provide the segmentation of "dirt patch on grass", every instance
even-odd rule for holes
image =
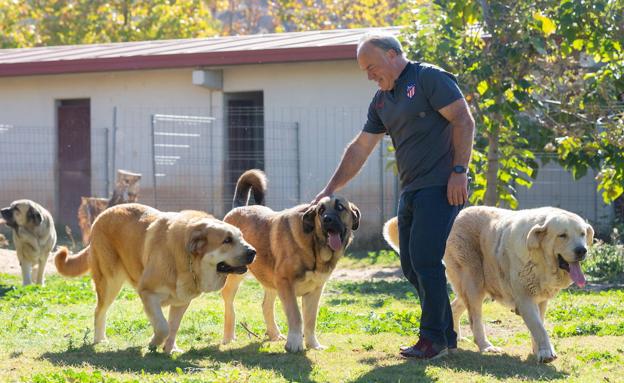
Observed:
[[[334,280],[359,281],[382,280],[398,280],[404,278],[403,274],[399,266],[398,267],[368,266],[370,267],[353,269],[347,268],[337,268],[332,274],[331,278]]]
[[[21,275],[21,268],[15,250],[0,249],[0,273],[12,274],[17,275]],[[52,255],[48,258],[47,265],[45,271],[45,275],[53,274],[57,272],[54,264],[54,260]]]

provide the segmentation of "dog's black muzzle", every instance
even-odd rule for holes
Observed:
[[[583,246],[579,246],[574,249],[574,252],[577,259],[577,261],[581,261],[585,260],[587,253],[587,248]]]
[[[342,239],[344,239],[345,230],[345,226],[339,216],[335,214],[326,214],[322,216],[322,228],[325,235],[328,233],[339,233]]]
[[[17,230],[18,226],[14,219],[13,215],[13,211],[11,207],[7,208],[3,208],[0,212],[0,213],[5,221],[6,225],[12,228]]]
[[[219,262],[217,265],[217,272],[224,273],[240,274],[244,274],[247,270],[247,265],[253,262],[255,258],[256,254],[256,249],[248,248],[245,253],[245,260],[246,264],[239,266],[232,266],[224,262]]]

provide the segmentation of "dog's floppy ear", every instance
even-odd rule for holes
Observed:
[[[542,225],[537,224],[532,227],[527,236],[527,245],[528,249],[532,250],[539,249],[541,245],[541,242],[547,231],[547,221]]]
[[[189,240],[186,246],[187,252],[193,255],[202,255],[205,251],[208,244],[208,241],[206,237],[206,232],[203,227],[199,227],[192,232],[190,236]]]
[[[588,224],[587,223],[586,232],[586,239],[587,245],[588,247],[592,245],[593,244],[594,234],[594,230],[592,226]]]
[[[302,218],[302,225],[304,233],[308,234],[314,231],[315,224],[316,210],[316,205],[311,205],[305,212]]]
[[[352,219],[353,221],[352,226],[352,230],[354,231],[358,229],[360,223],[361,213],[360,211],[355,204],[349,202],[349,206],[352,213]]]
[[[41,224],[42,220],[42,216],[38,210],[32,206],[29,206],[29,208],[27,214],[28,219],[32,221],[36,225],[37,225]]]

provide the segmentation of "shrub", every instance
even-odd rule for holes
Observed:
[[[608,282],[618,282],[624,280],[624,246],[617,244],[610,244],[599,242],[590,249],[587,259],[584,263],[583,267],[585,272],[593,281]]]

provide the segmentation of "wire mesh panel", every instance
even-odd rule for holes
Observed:
[[[530,189],[523,187],[517,187],[517,196],[519,203],[519,208],[523,209],[546,206],[553,206],[562,208],[576,213],[601,227],[609,223],[612,217],[613,211],[612,207],[605,205],[597,189],[597,182],[594,178],[595,172],[590,169],[587,175],[578,180],[574,180],[571,174],[556,163],[556,157],[551,154],[538,154],[541,162],[537,178]]]
[[[51,143],[55,142],[54,129],[46,127],[18,127],[11,125],[0,124],[0,151],[2,158],[2,165],[0,169],[1,190],[0,195],[0,207],[8,206],[15,199],[31,199],[54,212],[56,187],[55,180],[55,147]]]
[[[265,170],[268,180],[268,191],[266,200],[266,204],[273,209],[280,210],[294,206],[302,202],[301,181],[302,164],[300,162],[300,142],[299,129],[297,124],[282,122],[269,121],[265,123],[264,144],[266,150],[265,155]]]
[[[214,210],[215,179],[214,136],[212,127],[215,119],[211,117],[155,114],[152,119],[153,188],[155,207],[162,210],[176,210],[187,209],[206,210],[210,211]]]

